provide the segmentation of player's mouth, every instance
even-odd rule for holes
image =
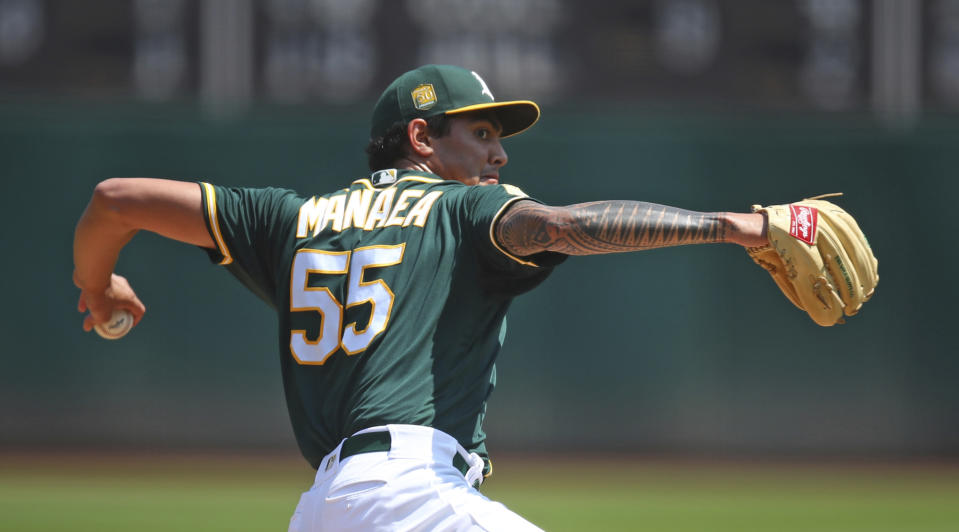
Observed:
[[[480,184],[485,185],[494,185],[499,183],[499,174],[486,174],[480,176]]]

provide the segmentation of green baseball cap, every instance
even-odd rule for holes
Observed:
[[[527,100],[496,102],[485,81],[476,73],[456,65],[423,65],[401,75],[388,86],[375,105],[371,122],[371,139],[383,136],[395,123],[405,124],[416,118],[425,118],[442,114],[451,115],[480,110],[492,110],[502,126],[501,138],[517,134],[531,127],[539,119],[540,111],[536,103]]]

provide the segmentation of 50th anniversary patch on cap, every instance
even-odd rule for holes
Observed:
[[[435,91],[432,84],[422,84],[413,89],[411,93],[415,108],[419,110],[426,110],[431,108],[436,105],[437,99]]]

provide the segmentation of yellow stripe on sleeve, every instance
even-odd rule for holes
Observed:
[[[514,261],[526,266],[539,267],[539,265],[531,261],[524,260],[509,253],[498,244],[495,238],[494,229],[500,217],[505,211],[509,205],[518,200],[527,199],[526,195],[512,198],[505,203],[503,205],[495,215],[490,225],[489,234],[490,239],[495,248]]]
[[[200,183],[206,191],[205,198],[206,207],[209,221],[209,229],[223,258],[218,265],[227,265],[232,263],[233,259],[222,237],[219,225],[217,214],[216,195],[215,190],[211,184],[204,182]]]

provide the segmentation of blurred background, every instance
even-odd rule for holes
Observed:
[[[0,322],[0,450],[179,450],[296,452],[282,397],[272,312],[196,249],[142,233],[127,247],[119,265],[149,309],[139,328],[115,343],[83,332],[72,279],[72,231],[97,181],[114,176],[167,177],[232,185],[290,187],[304,194],[326,193],[364,174],[369,111],[384,86],[397,75],[424,62],[453,63],[481,72],[498,99],[533,98],[544,114],[535,128],[504,143],[511,157],[502,179],[553,205],[607,199],[645,200],[699,210],[747,211],[752,203],[782,203],[821,193],[845,192],[838,202],[858,218],[880,260],[880,284],[875,298],[845,325],[821,329],[784,299],[769,277],[734,246],[700,246],[603,257],[573,258],[513,307],[486,425],[492,452],[628,452],[703,457],[858,457],[955,459],[959,454],[959,359],[956,355],[955,203],[959,162],[959,0],[393,0],[0,0],[0,164],[5,301]]]

